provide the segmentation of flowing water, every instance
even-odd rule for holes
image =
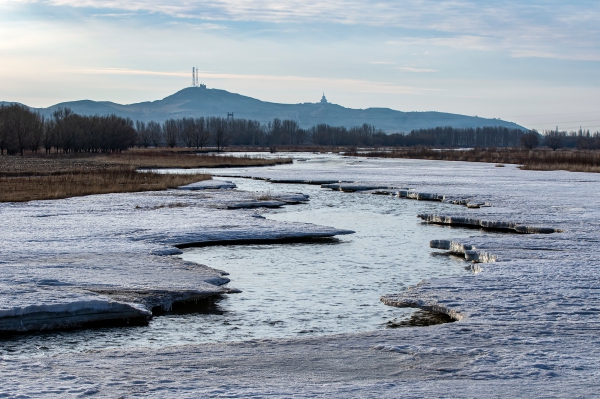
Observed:
[[[271,191],[303,192],[310,195],[310,203],[260,211],[265,218],[285,221],[306,222],[353,230],[355,234],[328,241],[291,244],[217,246],[185,249],[180,258],[228,271],[231,279],[229,286],[241,289],[243,293],[228,295],[190,307],[174,308],[173,312],[153,318],[147,326],[96,329],[33,334],[0,340],[0,356],[46,356],[59,353],[130,347],[155,347],[220,341],[316,335],[367,331],[389,328],[408,318],[414,310],[384,306],[379,300],[381,295],[400,292],[426,278],[450,276],[468,273],[465,262],[457,258],[434,255],[428,246],[429,240],[482,234],[475,230],[454,229],[423,224],[415,216],[422,212],[443,212],[454,205],[402,199],[389,196],[334,192],[316,186],[278,184],[246,179],[231,179],[238,185],[238,189],[263,193]]]

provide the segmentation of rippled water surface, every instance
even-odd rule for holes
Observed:
[[[315,243],[203,247],[184,249],[183,259],[205,264],[229,272],[231,280],[229,286],[241,289],[243,293],[224,296],[214,301],[206,308],[187,309],[153,318],[148,326],[72,331],[29,335],[0,341],[0,354],[5,357],[47,355],[58,353],[129,347],[163,347],[173,345],[259,338],[288,337],[367,331],[386,328],[411,315],[411,310],[385,306],[379,301],[380,295],[400,292],[426,278],[466,274],[465,262],[455,258],[433,255],[428,246],[429,240],[481,234],[477,231],[445,228],[421,223],[415,216],[421,212],[440,212],[454,206],[445,204],[401,199],[387,196],[333,192],[316,186],[276,184],[246,179],[232,179],[240,189],[265,193],[272,191],[304,192],[311,196],[310,203],[271,210],[251,210],[271,219],[327,225],[356,231],[354,235],[341,236],[337,240]]]

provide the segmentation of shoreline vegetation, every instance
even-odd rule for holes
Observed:
[[[138,150],[134,149],[125,152],[106,154],[27,154],[23,157],[19,156],[0,156],[0,202],[24,202],[34,200],[60,199],[85,195],[163,190],[213,178],[209,173],[166,174],[149,171],[140,174],[137,170],[167,168],[180,168],[184,169],[199,168],[267,166],[293,162],[288,158],[280,158],[268,159],[263,157],[199,154],[182,151],[167,151],[163,149],[150,149]]]
[[[91,170],[75,169],[55,174],[45,175],[13,177],[0,176],[0,202],[25,202],[35,200],[63,199],[72,197],[99,194],[151,191],[162,190],[211,179],[210,174],[180,174],[140,173],[133,168],[125,166],[117,166],[112,168]]]
[[[341,153],[348,156],[392,158],[419,159],[453,161],[474,162],[495,163],[497,167],[506,164],[518,164],[521,170],[537,170],[542,171],[563,170],[575,172],[583,172],[600,173],[600,150],[581,150],[571,149],[555,150],[539,148],[533,149],[511,148],[486,148],[460,149],[435,149],[423,147],[412,147],[399,149],[381,149],[369,151],[350,150]]]

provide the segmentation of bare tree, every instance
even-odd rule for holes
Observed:
[[[180,122],[180,130],[179,132],[181,141],[185,144],[186,147],[191,148],[195,141],[195,137],[196,123],[195,119],[191,118],[184,118],[178,122]]]
[[[193,140],[196,148],[203,148],[207,144],[210,139],[210,133],[208,129],[205,125],[205,117],[196,118],[195,123],[195,127],[193,136]]]
[[[157,148],[160,147],[162,140],[162,126],[158,123],[153,121],[149,121],[146,127],[146,128],[148,132],[152,145]]]
[[[71,121],[73,114],[72,110],[68,108],[63,108],[61,107],[54,111],[52,115],[55,124],[57,145],[56,148],[57,153],[59,146],[63,148],[63,152],[69,152],[71,148],[73,140],[73,132]]]
[[[32,129],[28,141],[27,146],[30,151],[36,154],[40,146],[41,141],[45,131],[45,125],[46,125],[44,116],[36,113],[32,118],[31,122],[32,124]]]
[[[218,151],[222,150],[224,148],[228,145],[230,137],[228,135],[225,127],[221,125],[217,127],[214,135],[215,141],[216,146]]]
[[[0,106],[0,155],[4,155],[5,148],[8,153],[9,139],[10,141],[9,130],[6,121],[8,111],[6,106],[2,105],[4,106]]]
[[[563,141],[560,133],[556,131],[551,131],[546,134],[545,140],[544,140],[546,145],[553,150],[555,150],[563,147]]]
[[[523,134],[520,139],[520,143],[523,147],[528,149],[532,149],[538,146],[539,144],[539,136],[537,132],[535,131],[530,131],[530,132]]]
[[[251,135],[251,139],[250,144],[256,146],[257,146],[263,143],[267,129],[266,125],[261,125],[261,123],[257,121],[248,121],[248,129]]]
[[[177,146],[179,135],[180,137],[180,120],[170,119],[165,121],[163,125],[163,134],[165,143],[170,147],[173,148]]]
[[[271,122],[269,122],[267,126],[268,130],[269,140],[270,144],[281,144],[282,142],[282,123],[280,119],[276,118]]]
[[[227,120],[221,118],[215,117],[211,117],[208,122],[208,126],[211,133],[216,146],[217,150],[221,150],[229,144],[230,137],[228,131]]]
[[[17,104],[13,104],[3,109],[3,129],[7,129],[8,140],[9,144],[13,144],[7,146],[7,152],[14,152],[24,156],[25,149],[37,149],[36,144],[38,147],[41,134],[39,130],[43,128],[43,121],[39,113],[31,112],[27,107]]]
[[[137,141],[137,146],[146,148],[148,147],[152,144],[152,140],[150,132],[148,128],[144,122],[142,121],[136,121]]]
[[[281,123],[282,139],[288,142],[289,144],[294,145],[299,144],[297,135],[299,128],[299,126],[297,122],[293,120],[283,120]]]
[[[56,125],[54,120],[50,119],[45,122],[44,131],[42,137],[42,144],[45,150],[45,153],[48,154],[50,153],[52,148],[58,146],[57,139]]]

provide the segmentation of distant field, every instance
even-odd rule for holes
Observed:
[[[495,163],[499,166],[503,164],[518,164],[522,170],[564,170],[576,172],[587,172],[600,173],[600,150],[584,150],[566,149],[562,150],[538,149],[528,150],[516,148],[477,148],[465,150],[447,149],[442,150],[420,147],[367,151],[348,151],[343,154],[348,155],[371,157],[420,159],[474,162],[480,162]]]
[[[117,154],[92,155],[86,154],[67,154],[12,156],[0,156],[0,202],[20,202],[34,200],[56,199],[95,194],[160,190],[176,187],[211,178],[210,174],[204,173],[176,174],[138,173],[136,169],[167,168],[202,168],[240,166],[259,166],[292,163],[291,159],[285,158],[268,159],[261,157],[240,157],[203,154],[198,155],[177,151],[168,151],[160,150],[135,150]]]
[[[207,174],[174,174],[140,173],[129,167],[112,167],[114,168],[92,170],[76,169],[56,174],[32,176],[10,177],[0,177],[0,202],[23,202],[35,200],[59,199],[85,195],[162,190],[212,178]]]
[[[206,168],[229,167],[268,166],[281,164],[292,163],[292,158],[265,158],[261,156],[232,156],[213,154],[199,154],[187,151],[183,149],[170,150],[156,149],[136,149],[121,153],[97,157],[97,161],[111,164],[128,165],[138,168]]]

